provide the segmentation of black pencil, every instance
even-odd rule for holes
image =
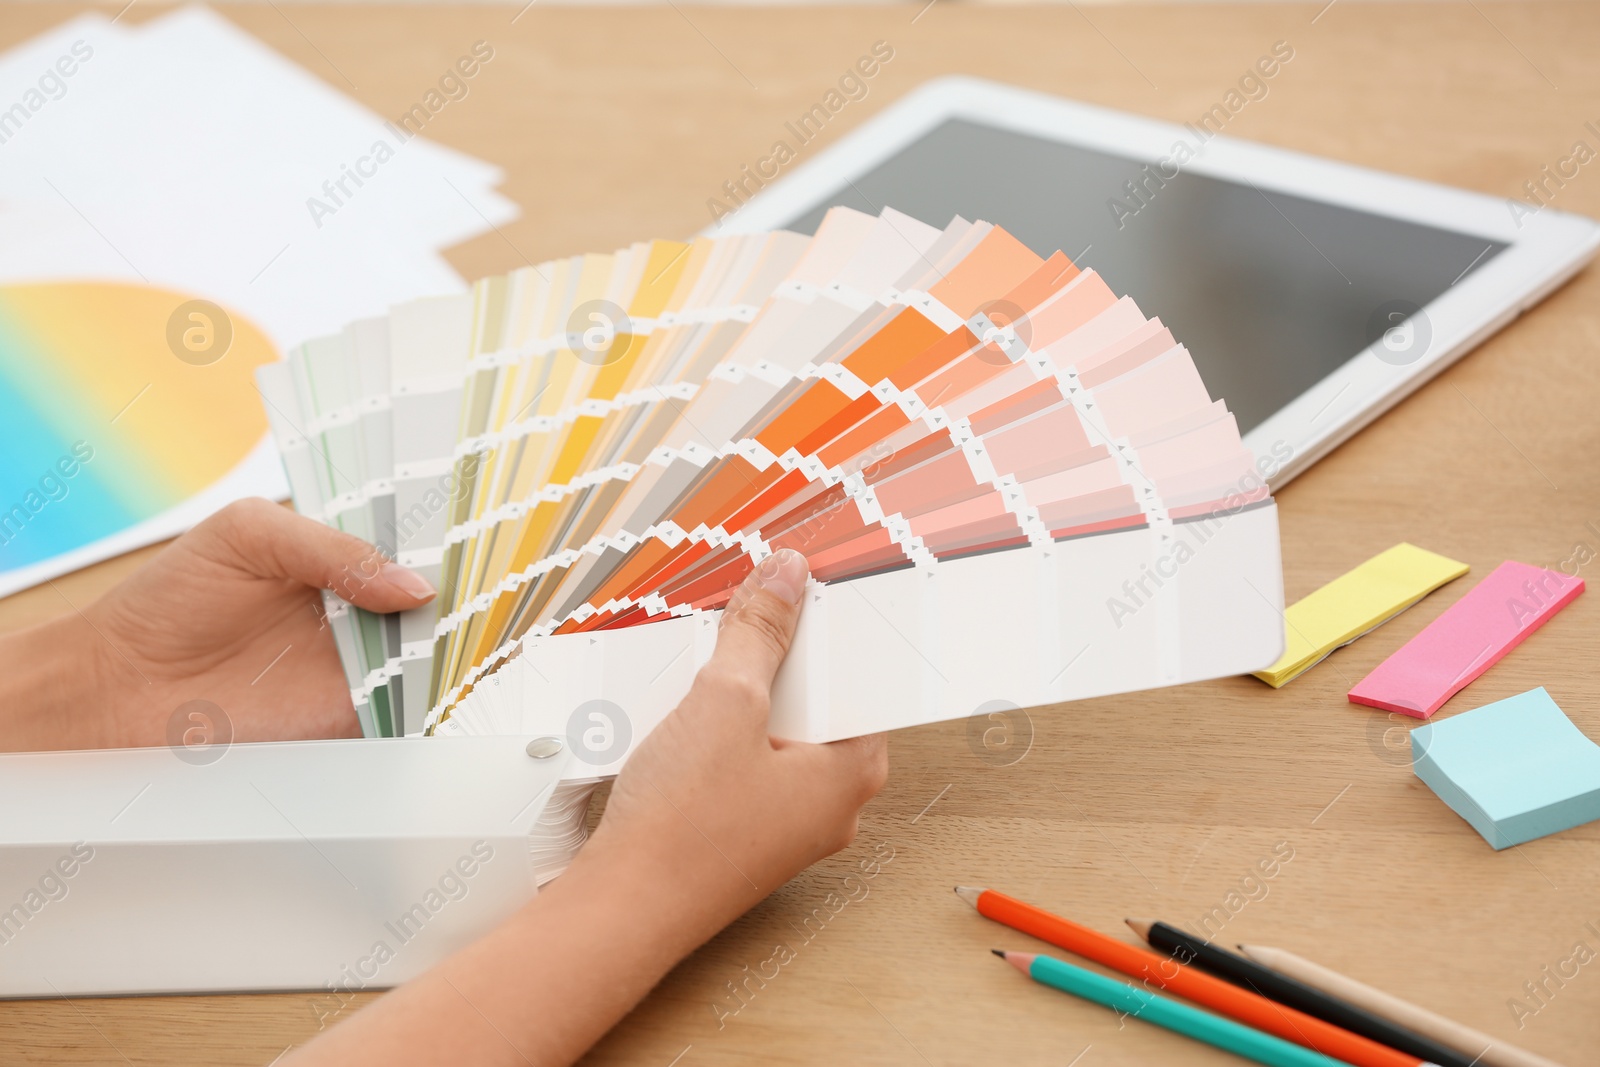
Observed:
[[[1440,1067],[1473,1067],[1473,1061],[1447,1046],[1395,1024],[1379,1016],[1161,922],[1129,919],[1126,924],[1158,951],[1164,951],[1183,964],[1199,966],[1270,999]]]

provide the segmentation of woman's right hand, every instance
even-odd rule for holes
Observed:
[[[772,681],[789,647],[801,609],[809,569],[802,554],[785,549],[759,564],[732,598],[722,618],[716,648],[680,705],[638,746],[617,778],[599,827],[568,873],[584,877],[589,866],[623,866],[635,878],[644,863],[682,895],[679,905],[693,941],[683,952],[702,942],[810,864],[845,847],[855,836],[859,809],[881,789],[887,774],[887,747],[883,734],[818,745],[770,739],[768,728]]]
[[[886,745],[882,735],[821,745],[774,741],[767,736],[771,685],[794,632],[807,575],[806,561],[797,553],[780,553],[756,568],[728,605],[712,656],[679,706],[639,745],[618,777],[599,828],[566,871],[499,927],[428,972],[341,1023],[289,1058],[296,1067],[404,1067],[446,1062],[502,1067],[570,1064],[617,1022],[683,957],[807,865],[847,845],[856,833],[858,812],[886,780]]]

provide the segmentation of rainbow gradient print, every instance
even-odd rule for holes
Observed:
[[[16,571],[87,548],[165,514],[228,477],[262,441],[268,428],[251,372],[278,355],[261,331],[240,317],[179,293],[143,285],[74,282],[0,286],[0,580],[17,578]]]

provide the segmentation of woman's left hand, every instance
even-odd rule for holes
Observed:
[[[149,746],[184,742],[185,733],[206,743],[353,736],[359,733],[348,684],[322,610],[321,590],[329,588],[351,603],[380,613],[415,608],[435,595],[423,577],[384,558],[374,546],[260,498],[235,502],[197,525],[99,600],[72,614],[3,639],[0,660],[34,674],[31,699],[9,711],[20,719],[0,735],[0,748],[35,749]]]

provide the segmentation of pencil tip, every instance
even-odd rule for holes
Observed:
[[[958,897],[973,907],[977,909],[979,899],[985,890],[979,888],[960,886],[955,886],[954,891]]]
[[[1142,939],[1148,940],[1150,931],[1155,923],[1154,920],[1140,919],[1125,919],[1126,925],[1131,929]]]
[[[1003,959],[1007,958],[1005,950],[996,949],[991,949],[992,954]]]
[[[1031,969],[1033,962],[1038,956],[1034,953],[1012,952],[996,952],[1008,963],[1021,972],[1031,977]]]

